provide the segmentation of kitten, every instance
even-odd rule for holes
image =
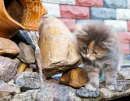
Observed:
[[[120,53],[121,55],[118,39],[115,33],[109,28],[103,24],[101,23],[79,23],[81,24],[77,24],[75,31],[77,43],[77,47],[78,51],[82,58],[84,66],[88,75],[89,82],[85,85],[85,88],[90,91],[98,91],[99,87],[99,73],[104,69],[106,77],[106,87],[111,90],[116,90],[116,81],[117,73],[120,61]]]

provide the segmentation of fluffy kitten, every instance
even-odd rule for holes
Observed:
[[[75,31],[77,42],[77,48],[82,58],[84,66],[88,75],[89,82],[86,84],[85,88],[90,91],[97,91],[99,88],[99,74],[102,69],[104,69],[106,77],[106,87],[111,90],[115,90],[116,88],[116,81],[117,73],[119,65],[120,59],[120,50],[118,40],[116,34],[109,28],[103,24],[101,23],[79,23],[81,24],[77,24]]]

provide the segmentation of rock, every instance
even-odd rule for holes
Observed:
[[[115,9],[102,7],[103,8],[97,7],[91,7],[90,10],[91,15],[91,19],[100,20],[108,19],[115,20],[116,18],[116,10]]]
[[[80,97],[94,97],[94,98],[99,96],[99,92],[97,91],[89,91],[85,89],[79,89],[76,91],[76,95]]]
[[[16,33],[18,34],[14,34],[16,35],[12,37],[14,38],[11,38],[11,40],[18,44],[21,42],[22,42],[28,45],[32,45],[32,41],[30,37],[27,33],[28,32],[24,30],[20,30]]]
[[[13,100],[9,100],[13,97],[10,95],[0,98],[0,101],[11,101]]]
[[[38,73],[34,72],[23,72],[21,73],[17,75],[16,74],[15,80],[15,84],[19,86],[23,89],[25,89],[23,90],[27,89],[25,90],[32,89],[40,88],[40,82]]]
[[[75,41],[74,38],[70,32],[64,24],[59,20],[55,18],[47,18],[41,23],[40,28],[40,35],[39,46],[41,51],[42,59],[42,68],[44,73],[46,77],[49,77],[53,75],[61,73],[66,71],[77,67],[81,62],[81,58],[76,49]]]
[[[15,95],[13,99],[15,100],[13,101],[26,101],[24,100],[29,101],[94,101],[107,100],[119,98],[123,96],[129,96],[130,94],[130,82],[128,81],[118,81],[119,86],[120,85],[123,85],[125,89],[123,89],[123,92],[112,92],[106,89],[107,88],[101,88],[99,89],[99,93],[97,92],[89,92],[83,89],[78,89],[76,93],[76,89],[72,88],[73,87],[66,86],[51,82],[45,81],[44,82],[44,88],[42,92],[40,89],[31,90],[18,94]],[[23,81],[22,79],[24,79],[24,82],[29,82],[25,84],[28,85],[26,84],[30,85],[30,80],[28,79],[32,79],[31,83],[33,84],[33,78],[37,79],[35,77],[35,76],[30,78],[30,76],[23,76],[23,78],[20,79]],[[87,98],[86,98],[82,96],[86,96],[86,94],[89,94]],[[78,93],[79,93],[80,97],[75,95]],[[28,71],[29,75],[33,75],[33,73],[29,73]],[[39,80],[37,77],[38,80],[34,80],[38,82],[39,82]],[[95,98],[88,98],[90,97],[97,97]],[[20,75],[22,76],[21,74],[23,74],[22,72]],[[102,86],[104,87],[106,85]],[[100,96],[99,94],[100,92]],[[35,86],[35,83],[34,84]],[[48,99],[50,100],[47,100]]]
[[[35,62],[35,54],[33,48],[29,45],[26,44],[22,42],[21,43],[20,41],[19,46],[20,51],[18,56],[17,56],[21,61],[25,63],[30,63],[28,64],[33,63]]]
[[[33,69],[31,68],[27,68],[26,67],[25,72],[33,72]]]
[[[104,20],[105,25],[109,26],[113,31],[120,32],[127,32],[127,21],[119,20]]]
[[[130,68],[121,68],[121,69],[118,73],[118,80],[130,80]]]
[[[17,101],[26,101],[24,100],[29,101],[81,101],[81,99],[75,95],[75,89],[74,89],[70,87],[65,86],[53,83],[45,83],[45,89],[43,89],[43,91],[38,90],[40,89],[35,90],[31,90],[20,94],[16,94],[14,97],[14,100]]]
[[[11,93],[13,93],[17,92],[17,89],[19,89],[13,86],[11,86],[1,80],[0,81],[0,98],[7,96]]]
[[[8,39],[4,38],[0,38],[0,55],[2,55],[10,57],[17,56],[19,52],[19,49],[17,45],[12,41]]]
[[[81,68],[75,68],[77,69],[73,69],[69,71],[64,73],[60,79],[59,83],[60,82],[62,84],[74,87],[75,88],[79,88],[83,86],[86,86],[84,85],[88,82],[87,78],[87,74],[85,70]]]
[[[15,95],[14,97],[14,101],[54,101],[52,95],[48,92],[50,91],[46,91],[44,90],[43,92],[39,90],[32,90],[19,94]]]
[[[6,82],[7,82],[12,79],[13,79],[17,71],[17,68],[19,61],[11,59],[6,57],[0,56],[0,80],[2,80]]]

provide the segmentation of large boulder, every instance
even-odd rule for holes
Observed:
[[[0,38],[0,55],[5,55],[9,57],[10,57],[18,55],[19,51],[19,49],[17,45],[17,44],[10,40],[5,38]]]
[[[42,59],[42,66],[43,72],[44,72],[46,77],[49,77],[56,74],[61,73],[66,71],[77,67],[81,62],[81,58],[76,49],[75,41],[74,38],[71,33],[65,25],[59,20],[55,18],[51,17],[44,20],[41,24],[39,28],[39,32],[40,36],[39,45],[41,51]]]

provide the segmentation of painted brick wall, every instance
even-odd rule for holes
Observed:
[[[72,33],[74,30],[74,26],[77,22],[81,22],[81,21],[85,22],[90,21],[96,21],[104,23],[110,27],[115,31],[116,31],[119,36],[123,50],[124,56],[124,60],[126,64],[130,64],[130,0],[41,0],[43,4],[46,8],[48,10],[48,14],[43,17],[56,17],[63,21],[70,30]]]

